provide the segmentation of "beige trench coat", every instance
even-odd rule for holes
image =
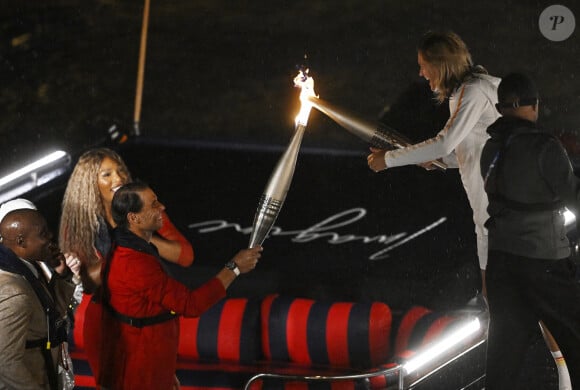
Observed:
[[[29,349],[25,348],[26,341],[31,341],[48,337],[47,320],[42,306],[32,287],[23,276],[0,270],[0,390],[14,389],[21,390],[36,389],[50,389],[43,356],[39,348]],[[57,307],[61,310],[65,308],[74,290],[74,285],[62,279],[57,279],[55,286],[57,301]],[[60,347],[51,348],[54,364],[58,362]]]

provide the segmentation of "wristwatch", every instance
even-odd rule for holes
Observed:
[[[233,272],[234,272],[235,275],[238,276],[240,275],[240,271],[236,263],[232,260],[231,260],[225,264],[225,267]]]

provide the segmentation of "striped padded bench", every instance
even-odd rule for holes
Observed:
[[[441,332],[453,319],[420,307],[413,307],[395,320],[399,324],[396,332],[391,331],[393,320],[390,308],[384,302],[329,302],[270,294],[263,299],[231,298],[222,300],[198,318],[180,318],[181,329],[178,352],[178,377],[184,390],[212,389],[216,390],[239,389],[256,373],[273,373],[304,376],[349,374],[376,367],[395,367],[394,356],[404,356],[411,353],[413,347],[424,343]],[[397,385],[397,375],[389,377],[378,377],[365,381],[310,382],[271,380],[254,382],[251,389],[312,389],[355,390],[361,388],[390,388]],[[95,383],[83,354],[82,326],[87,302],[82,302],[75,315],[75,327],[71,350],[78,389],[95,389]]]

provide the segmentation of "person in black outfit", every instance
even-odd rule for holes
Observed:
[[[487,359],[486,390],[509,389],[517,388],[517,378],[528,347],[539,335],[538,321],[543,321],[553,334],[566,360],[573,388],[580,388],[580,286],[575,279],[576,265],[570,257],[571,251],[563,216],[564,206],[576,214],[580,197],[580,181],[575,175],[565,150],[557,138],[537,126],[539,97],[535,83],[525,75],[513,73],[503,79],[498,89],[498,111],[503,115],[487,129],[491,137],[486,143],[481,156],[481,170],[489,200],[488,210],[490,217],[486,223],[489,233],[489,257],[487,271],[487,287],[490,318]]]

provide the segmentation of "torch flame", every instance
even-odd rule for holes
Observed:
[[[311,109],[312,105],[309,101],[308,97],[317,97],[314,91],[314,81],[312,77],[308,76],[309,69],[304,70],[300,70],[298,74],[294,79],[294,86],[301,89],[300,97],[301,107],[299,112],[295,119],[295,123],[297,127],[301,125],[306,127]]]

